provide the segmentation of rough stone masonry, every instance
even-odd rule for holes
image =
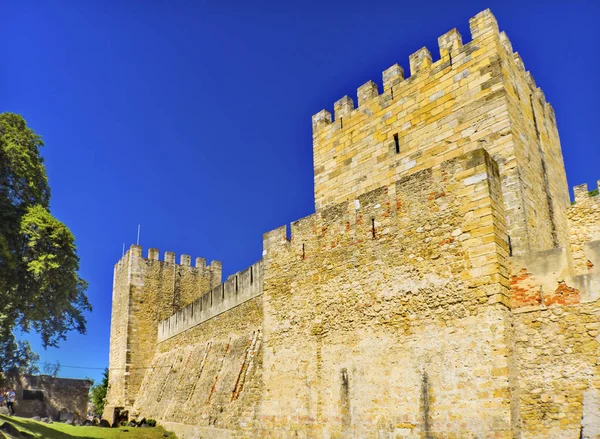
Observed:
[[[570,202],[559,137],[554,112],[488,9],[470,19],[471,41],[465,44],[455,28],[439,38],[439,61],[425,47],[410,56],[410,78],[397,63],[383,72],[383,90],[371,80],[357,89],[357,104],[347,95],[334,104],[334,115],[323,109],[312,118],[316,213],[292,223],[290,240],[285,226],[264,234],[263,259],[221,283],[221,263],[198,258],[193,268],[190,257],[182,254],[179,265],[169,251],[161,261],[153,248],[144,259],[141,247],[133,246],[115,266],[107,419],[152,417],[185,438],[600,438],[600,196],[590,196],[586,185],[575,187],[575,203]]]

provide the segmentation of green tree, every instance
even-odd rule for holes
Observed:
[[[103,413],[108,386],[108,376],[109,372],[107,367],[103,373],[103,377],[101,382],[97,385],[91,387],[90,393],[90,397],[93,409],[95,415],[101,417]]]
[[[43,346],[57,346],[71,329],[85,334],[86,323],[83,313],[92,309],[85,294],[87,283],[78,276],[79,263],[73,235],[65,225],[52,216],[49,210],[50,190],[40,149],[43,145],[41,137],[28,127],[21,115],[3,112],[0,116],[0,342],[7,341],[15,328],[19,328],[26,332],[34,330],[41,335]]]
[[[28,341],[16,341],[14,336],[11,332],[0,341],[0,351],[3,355],[0,355],[0,370],[8,373],[29,374],[34,374],[39,373],[38,360],[39,362],[39,355],[32,351]]]

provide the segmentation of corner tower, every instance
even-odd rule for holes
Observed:
[[[554,112],[504,33],[499,31],[497,21],[487,9],[469,20],[472,40],[464,45],[458,31],[454,29],[438,38],[440,59],[434,62],[430,52],[425,46],[410,56],[410,77],[405,78],[403,69],[397,63],[383,72],[383,93],[372,80],[357,89],[358,106],[348,95],[334,103],[334,115],[323,109],[313,117],[314,177],[316,209],[351,199],[406,176],[483,147],[499,165],[505,214],[512,253],[518,254],[564,246],[568,243],[566,211],[570,201]]]
[[[175,264],[175,253],[165,252],[164,261],[159,261],[159,250],[149,249],[147,258],[142,257],[142,247],[133,244],[130,249],[114,267],[109,367],[109,383],[106,406],[103,417],[112,423],[121,411],[131,411],[134,400],[155,352],[158,332],[158,323],[167,318],[195,300],[203,294],[221,283],[222,267],[220,261],[214,261],[207,267],[205,258],[196,258],[196,266],[192,268],[190,255],[181,255],[179,264]]]

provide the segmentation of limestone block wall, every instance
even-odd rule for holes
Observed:
[[[129,416],[154,418],[175,431],[184,431],[192,437],[231,437],[232,431],[247,429],[252,426],[261,393],[262,379],[262,337],[261,328],[263,319],[262,296],[258,295],[206,320],[159,343],[154,358],[147,371],[135,403],[135,408]]]
[[[511,391],[517,386],[508,298],[506,260],[508,253],[500,179],[498,168],[483,148],[400,179],[396,184],[364,193],[351,201],[330,205],[315,214],[291,224],[292,241],[286,239],[285,226],[264,235],[264,302],[263,397],[256,431],[257,437],[486,437],[509,437],[519,429],[518,397]]]
[[[505,204],[508,212],[515,213],[506,217],[509,222],[514,253],[521,254],[530,251],[539,251],[568,245],[568,232],[566,210],[569,205],[568,187],[554,110],[546,100],[543,92],[536,85],[531,73],[525,70],[525,66],[518,52],[513,52],[513,46],[504,32],[499,34],[501,44],[498,50],[503,71],[508,113],[512,131],[509,143],[515,154],[504,165],[507,180],[512,181],[516,190],[509,193],[505,192]]]
[[[569,207],[568,211],[570,244],[573,257],[574,269],[577,274],[583,274],[600,269],[600,259],[593,260],[597,257],[597,246],[591,243],[600,241],[600,195],[590,196],[587,185],[585,184],[574,187],[575,200],[574,204]],[[600,186],[600,180],[597,185]]]
[[[519,378],[523,438],[556,439],[600,438],[600,366],[597,361],[600,356],[600,300],[568,306],[555,304],[545,308],[515,310],[514,316],[516,340],[516,351],[519,364]]]
[[[463,45],[460,34],[454,29],[439,38],[440,59],[434,63],[426,47],[409,56],[411,77],[404,79],[404,70],[397,64],[383,72],[383,93],[379,95],[379,87],[372,80],[358,88],[358,107],[348,95],[334,103],[334,117],[325,109],[313,116],[313,136],[316,209],[338,203],[381,186],[390,184],[405,175],[437,165],[451,158],[481,147],[485,148],[499,164],[508,229],[514,253],[543,250],[566,244],[564,207],[568,204],[568,193],[554,113],[512,49],[505,34],[499,32],[496,20],[488,10],[470,19],[472,41]]]
[[[181,255],[180,264],[175,264],[175,253],[165,252],[164,261],[159,261],[157,249],[149,249],[147,258],[142,257],[142,248],[134,245],[115,266],[115,279],[113,287],[113,313],[111,319],[111,339],[109,363],[109,385],[105,417],[112,421],[114,408],[121,407],[125,410],[130,410],[147,368],[152,360],[156,348],[158,323],[194,300],[220,282],[222,269],[220,262],[214,261],[207,267],[204,258],[196,259],[196,267],[191,267],[191,258],[187,255]]]

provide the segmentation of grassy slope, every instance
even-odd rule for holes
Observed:
[[[11,423],[21,431],[26,431],[33,434],[38,438],[51,439],[72,439],[76,438],[95,439],[123,439],[127,438],[134,439],[163,439],[165,431],[162,427],[150,428],[132,428],[128,427],[116,428],[85,427],[81,426],[71,426],[61,423],[46,424],[37,422],[27,418],[13,417],[7,417],[0,414],[0,425],[7,421]],[[171,439],[176,439],[172,433],[167,436]]]

